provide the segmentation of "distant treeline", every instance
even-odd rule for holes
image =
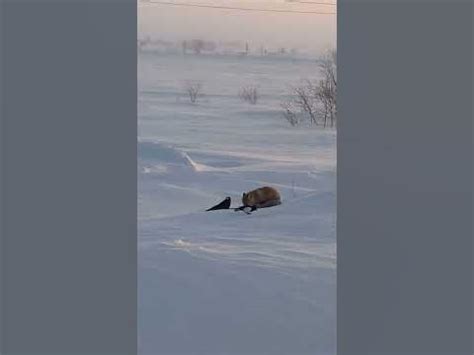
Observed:
[[[242,41],[219,41],[219,42],[200,39],[191,39],[176,41],[170,41],[159,39],[153,39],[149,37],[145,37],[137,40],[137,45],[139,50],[145,51],[149,50],[154,51],[159,51],[171,53],[193,54],[212,53],[230,53],[244,55],[252,54],[265,56],[266,55],[282,55],[289,54],[296,55],[298,51],[294,48],[289,49],[284,47],[275,48],[271,48],[264,45],[252,45],[248,42]]]

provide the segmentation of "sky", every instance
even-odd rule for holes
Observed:
[[[252,46],[295,48],[312,52],[319,52],[336,47],[336,14],[324,15],[312,13],[293,13],[253,12],[223,9],[174,6],[144,2],[148,0],[138,0],[138,38],[149,36],[154,39],[168,40],[173,41],[196,38],[217,41],[228,41],[235,40],[247,42]],[[336,6],[321,5],[312,3],[298,3],[285,0],[159,0],[165,2],[169,2],[216,6],[239,7],[258,9],[268,9],[292,11],[336,13]],[[299,0],[318,2],[335,3],[335,0]]]

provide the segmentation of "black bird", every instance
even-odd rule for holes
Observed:
[[[206,211],[210,211],[224,209],[229,209],[231,204],[231,199],[230,197],[226,197],[223,201],[216,205],[206,210]]]

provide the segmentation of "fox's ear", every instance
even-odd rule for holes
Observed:
[[[246,195],[245,191],[242,195],[242,197],[245,197]]]

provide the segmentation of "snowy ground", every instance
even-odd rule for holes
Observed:
[[[138,169],[139,273],[138,277],[139,353],[144,354],[263,355],[336,354],[336,131],[304,127],[292,128],[282,117],[279,106],[288,86],[318,73],[314,61],[271,58],[207,57],[145,53],[138,56],[139,118]],[[250,215],[231,211],[202,212],[230,195],[233,207],[239,205],[242,193],[263,185],[275,186],[282,193],[283,205],[259,210]],[[202,80],[205,96],[193,106],[182,93],[185,80]],[[258,84],[262,97],[256,106],[242,103],[237,96],[238,89],[244,84]]]

